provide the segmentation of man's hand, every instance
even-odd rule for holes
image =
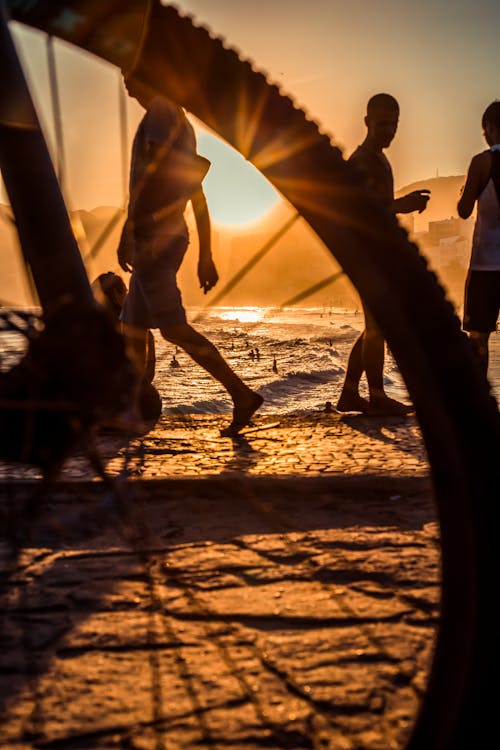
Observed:
[[[429,200],[431,191],[427,189],[420,190],[416,190],[394,201],[394,209],[396,213],[410,213],[414,211],[418,211],[418,213],[422,213],[425,209]]]
[[[129,221],[127,220],[123,228],[117,252],[119,266],[125,271],[128,272],[132,272],[132,265],[134,258],[134,253],[135,241],[133,227]]]
[[[203,289],[204,294],[211,290],[217,283],[219,279],[215,265],[211,256],[206,256],[204,257],[200,257],[198,264],[198,276],[200,284],[200,288]]]

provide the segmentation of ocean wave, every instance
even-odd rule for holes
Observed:
[[[164,398],[163,409],[163,414],[168,415],[197,414],[226,414],[232,412],[232,405],[230,400],[224,401],[217,399],[197,401],[192,403],[179,403],[175,405],[166,405]]]
[[[285,376],[287,380],[299,380],[314,383],[324,384],[337,379],[338,375],[344,373],[344,368],[339,366],[338,368],[330,369],[321,371],[317,370],[313,371],[290,371]]]

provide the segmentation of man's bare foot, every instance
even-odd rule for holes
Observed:
[[[234,434],[249,424],[252,416],[260,407],[264,400],[262,396],[255,392],[250,392],[250,397],[242,401],[235,403],[233,411],[233,419],[230,425],[222,431],[222,434]]]
[[[385,396],[372,399],[369,404],[368,409],[366,413],[370,416],[405,416],[414,411],[414,407],[403,403],[391,398]]]
[[[349,391],[343,391],[337,404],[337,410],[343,412],[360,412],[364,413],[368,412],[370,405],[368,401],[355,392]]]

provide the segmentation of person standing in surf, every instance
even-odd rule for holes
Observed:
[[[473,234],[471,255],[465,289],[463,326],[478,355],[483,371],[487,375],[489,363],[489,339],[491,332],[496,331],[500,308],[500,100],[496,100],[487,107],[482,117],[482,125],[484,136],[489,148],[475,155],[470,163],[466,180],[457,208],[460,217],[466,220],[471,214],[477,202],[477,215]]]
[[[397,199],[394,198],[394,183],[391,165],[383,152],[392,142],[397,130],[399,119],[399,104],[393,96],[385,93],[375,94],[368,102],[366,115],[364,121],[368,131],[363,142],[353,153],[348,160],[363,177],[367,185],[384,205],[388,207],[395,213],[422,212],[426,207],[430,194],[430,190],[417,190]],[[387,396],[384,388],[383,375],[385,352],[385,341],[367,306],[362,302],[365,321],[364,329],[353,345],[348,361],[345,378],[337,407],[339,411],[356,411],[374,415],[386,416],[407,414],[413,408]],[[363,398],[358,391],[363,373],[365,372],[368,384],[369,400]]]
[[[144,107],[146,112],[138,127],[133,143],[128,214],[118,247],[118,260],[122,270],[131,271],[129,290],[121,315],[124,332],[130,345],[140,381],[147,359],[147,332],[149,328],[158,328],[164,339],[181,348],[226,388],[233,401],[233,418],[228,430],[236,431],[248,424],[253,414],[262,404],[263,398],[247,386],[230,367],[213,344],[188,324],[176,278],[190,240],[183,213],[189,200],[192,204],[199,240],[198,278],[205,294],[214,287],[219,278],[212,256],[210,215],[201,183],[211,163],[197,154],[195,133],[182,108],[133,77],[127,75],[124,80],[128,93]]]

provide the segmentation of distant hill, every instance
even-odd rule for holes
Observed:
[[[71,214],[72,220],[79,219],[83,227],[85,236],[85,243],[81,243],[82,254],[86,262],[88,274],[91,280],[103,271],[118,270],[116,252],[126,213],[115,207],[107,206],[100,206],[90,211],[79,210]]]
[[[426,209],[422,214],[415,214],[415,231],[422,231],[426,229],[428,221],[437,221],[457,216],[457,203],[461,189],[465,182],[465,175],[458,176],[436,177],[418,181],[405,186],[396,191],[396,197],[420,189],[427,189],[431,190],[431,196]]]
[[[279,242],[269,255],[230,294],[226,303],[274,305],[292,297],[335,271],[336,265],[316,236],[303,221],[299,221]],[[82,235],[81,249],[91,281],[102,271],[118,270],[116,252],[125,214],[116,207],[100,206],[89,211],[81,210],[71,213],[76,232]],[[237,228],[214,229],[214,254],[221,278],[220,288],[255,254],[290,216],[290,208],[280,203],[272,215],[249,233]],[[0,205],[0,300],[16,304],[29,304],[30,294],[19,250],[15,228],[1,216]],[[431,198],[425,213],[415,215],[415,232],[426,231],[429,221],[437,221],[457,215],[456,206],[465,175],[428,178],[409,184],[397,191],[398,195],[425,188],[431,189]],[[186,305],[206,304],[207,299],[200,291],[197,279],[197,247],[196,232],[192,231],[192,243],[178,277]],[[342,278],[334,285],[310,297],[306,304],[325,304],[326,299],[340,305],[353,296],[348,282]],[[102,245],[93,258],[89,260],[90,250],[104,237]],[[188,224],[192,225],[192,217],[187,214]],[[304,265],[304,256],[309,261]]]
[[[70,213],[76,235],[79,239],[82,255],[85,259],[90,280],[105,270],[117,270],[116,251],[125,214],[115,207],[101,206],[90,211],[78,210]],[[21,306],[33,304],[29,283],[27,279],[15,227],[7,218],[10,214],[10,207],[0,205],[0,302]],[[92,248],[96,249],[96,243],[100,244],[92,258],[90,258]]]

